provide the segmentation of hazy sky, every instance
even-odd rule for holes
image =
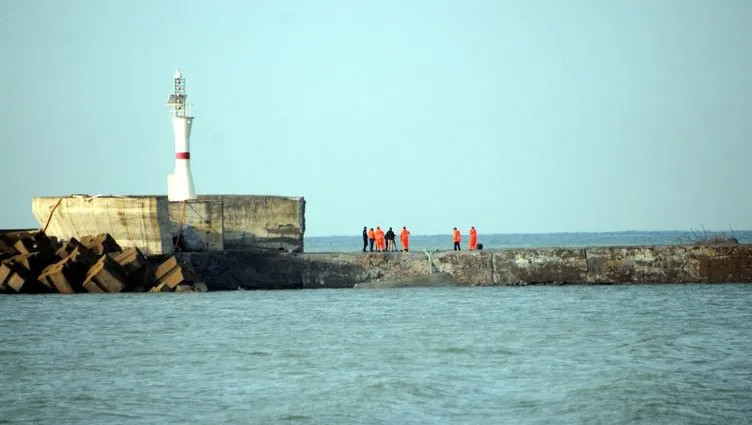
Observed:
[[[72,194],[166,194],[166,177],[173,169],[174,148],[167,100],[176,68],[183,70],[195,118],[191,145],[193,174],[197,192],[305,196],[308,236],[358,234],[363,226],[409,226],[415,234],[449,233],[452,227],[476,226],[481,233],[716,229],[752,229],[752,0],[544,1],[220,1],[82,1],[0,0],[0,228],[35,227],[30,198]]]

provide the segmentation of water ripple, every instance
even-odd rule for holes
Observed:
[[[154,297],[142,293],[109,297],[0,297],[0,423],[154,424],[215,423],[389,424],[460,423],[652,423],[747,423],[752,414],[752,309],[750,285],[642,285],[638,286],[484,288],[432,288],[367,291],[330,290],[212,293],[189,297]]]

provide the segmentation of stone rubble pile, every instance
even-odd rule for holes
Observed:
[[[17,232],[0,234],[0,293],[61,293],[66,294],[87,292],[93,293],[142,292],[172,292],[207,291],[206,285],[197,281],[192,270],[172,256],[165,260],[146,258],[138,248],[127,248],[123,250],[109,234],[82,237],[80,241],[75,238],[62,242],[38,232]]]

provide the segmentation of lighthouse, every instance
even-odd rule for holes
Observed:
[[[167,103],[172,110],[171,117],[173,127],[175,146],[175,168],[173,174],[168,175],[168,201],[182,201],[196,199],[195,191],[190,168],[190,139],[193,117],[189,115],[186,102],[187,96],[185,92],[185,79],[179,69],[174,74],[174,91],[169,97]]]

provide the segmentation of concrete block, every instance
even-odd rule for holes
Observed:
[[[127,289],[128,283],[126,275],[123,269],[107,255],[103,255],[97,263],[89,269],[85,282],[93,280],[96,284],[106,292],[110,292],[114,293],[121,292]]]
[[[161,263],[157,267],[155,272],[155,276],[157,280],[161,280],[165,276],[173,269],[178,266],[178,259],[174,256],[168,257],[168,259]]]
[[[55,255],[50,240],[41,231],[37,234],[31,235],[18,239],[13,246],[20,255],[28,255],[36,252],[40,258],[40,261],[48,264],[60,260]]]
[[[28,254],[23,254],[12,257],[7,261],[9,261],[22,267],[28,272],[32,275],[38,275],[48,264],[47,259],[43,258],[39,252],[33,252]]]
[[[34,240],[30,237],[26,237],[16,241],[13,246],[19,254],[29,254],[33,252],[36,252]]]
[[[75,248],[82,246],[80,242],[75,238],[71,238],[66,241],[56,250],[56,254],[61,257],[66,257],[72,253]]]
[[[91,251],[86,248],[85,246],[81,245],[81,246],[74,248],[72,252],[66,257],[73,263],[83,266],[87,269],[98,261],[98,257]]]
[[[76,292],[73,287],[77,283],[73,281],[70,270],[66,270],[65,264],[61,262],[53,264],[45,268],[39,276],[37,280],[55,288],[57,292],[64,294],[71,294]]]
[[[85,292],[94,293],[104,293],[105,291],[96,284],[93,279],[88,279],[87,277],[87,279],[83,284],[83,288],[87,291]]]
[[[28,231],[19,230],[21,231],[6,231],[0,234],[0,240],[4,240],[10,247],[18,240],[24,238],[31,237],[32,233]]]
[[[117,254],[113,257],[116,262],[126,270],[129,274],[136,272],[148,264],[147,260],[138,248],[131,247]]]
[[[154,275],[154,268],[151,264],[146,264],[145,266],[135,272],[129,274],[128,277],[131,286],[137,291],[144,291],[154,287],[157,283],[156,279]]]
[[[139,249],[131,247],[124,250],[123,252],[115,254],[110,254],[111,258],[121,266],[126,272],[131,286],[136,290],[142,291],[147,290],[154,286],[157,282],[154,275],[154,268],[147,260]]]
[[[54,251],[56,251],[61,248],[62,244],[62,243],[58,238],[54,236],[50,236],[49,239],[49,243],[53,250]]]
[[[85,292],[83,285],[87,272],[90,267],[88,263],[77,262],[73,254],[49,266],[39,275],[38,280],[49,283],[61,293],[80,292]]]
[[[0,292],[5,293],[11,291],[11,288],[6,285],[6,282],[10,276],[12,272],[11,266],[4,263],[0,263]]]
[[[202,282],[196,282],[193,284],[194,290],[194,291],[199,292],[208,292],[208,287],[206,283]]]
[[[178,285],[183,284],[189,283],[191,279],[189,273],[182,267],[178,266],[173,269],[166,275],[162,279],[158,279],[160,283],[165,283],[172,289],[176,288]]]
[[[80,241],[82,245],[83,245],[89,249],[95,254],[99,256],[110,253],[117,253],[122,251],[121,248],[110,234],[106,233],[93,236],[83,236]]]
[[[22,289],[26,282],[27,281],[16,273],[12,272],[8,278],[6,284],[13,292],[20,293]]]
[[[166,283],[162,283],[155,286],[148,291],[150,292],[171,292],[172,290]]]
[[[56,245],[57,239],[55,238],[54,240],[47,236],[42,230],[32,233],[31,237],[34,242],[37,249],[40,250],[44,250],[54,252],[56,249]]]
[[[52,288],[35,279],[30,275],[20,266],[11,267],[12,270],[4,284],[11,290],[8,292],[23,293],[29,293],[33,294],[40,293],[47,293],[54,292]]]
[[[174,292],[197,292],[192,284],[179,284],[174,288]]]
[[[9,256],[8,257],[17,255],[19,254],[17,250],[13,247],[13,242],[6,240],[3,238],[4,239],[0,239],[0,254],[6,254]]]

